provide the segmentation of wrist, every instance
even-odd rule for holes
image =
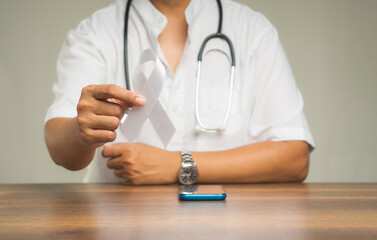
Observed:
[[[169,169],[169,173],[167,174],[169,177],[167,182],[171,184],[179,182],[178,181],[178,176],[181,166],[181,157],[180,152],[176,152],[170,151],[169,150],[167,159],[169,164],[169,165],[167,169]]]

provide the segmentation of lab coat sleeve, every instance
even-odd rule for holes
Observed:
[[[82,88],[91,84],[100,84],[105,82],[105,63],[101,49],[101,44],[97,36],[99,35],[98,30],[98,21],[92,18],[88,18],[80,23],[80,24],[76,29],[69,32],[59,55],[57,63],[57,78],[53,85],[53,91],[55,95],[55,98],[46,115],[45,122],[52,118],[63,117],[69,118],[77,116],[76,107],[80,97]],[[97,24],[94,28],[93,26]]]
[[[314,142],[307,123],[303,109],[304,105],[303,98],[299,90],[296,85],[289,62],[279,39],[277,31],[274,27],[269,27],[259,39],[253,59],[253,67],[255,68],[254,83],[255,91],[253,95],[254,104],[249,131],[251,137],[255,142],[270,141],[278,141],[299,140],[306,141],[314,149]]]

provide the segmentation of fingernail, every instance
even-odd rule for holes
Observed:
[[[145,103],[145,99],[140,97],[138,97],[135,99],[135,103],[138,105],[143,106]]]

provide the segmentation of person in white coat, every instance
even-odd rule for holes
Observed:
[[[189,151],[199,174],[196,183],[242,183],[303,181],[308,173],[310,152],[315,146],[303,110],[303,99],[297,87],[288,61],[275,28],[263,15],[233,1],[222,0],[223,16],[222,30],[233,42],[237,64],[235,76],[231,109],[225,131],[217,134],[198,133],[195,129],[196,124],[194,103],[197,55],[204,38],[216,31],[218,23],[218,8],[215,0],[134,0],[131,5],[128,35],[128,66],[132,74],[144,49],[153,49],[166,68],[166,77],[159,100],[176,128],[176,132],[165,150],[149,120],[145,123],[135,143],[129,144],[119,128],[120,122],[126,110],[132,106],[143,107],[146,101],[144,97],[126,89],[124,73],[123,34],[126,0],[119,0],[109,6],[96,12],[68,34],[67,39],[60,53],[57,66],[58,78],[53,87],[56,97],[45,118],[45,140],[52,159],[58,164],[70,170],[79,170],[89,166],[85,182],[122,182],[126,184],[169,184],[178,182],[182,161],[181,151]],[[228,46],[221,41],[213,41],[205,49],[199,109],[204,122],[215,125],[221,120],[226,108],[228,91],[229,57]]]

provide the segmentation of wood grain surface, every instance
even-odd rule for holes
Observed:
[[[36,185],[0,185],[0,239],[148,239],[313,239],[377,239],[377,184],[266,184],[244,185],[223,185],[228,196],[226,201],[212,202],[208,201],[194,202],[178,201],[178,186],[126,186],[106,184],[38,184]]]

